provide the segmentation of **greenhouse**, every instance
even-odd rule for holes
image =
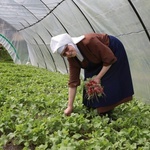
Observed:
[[[28,68],[33,67],[46,70],[52,73],[58,73],[62,74],[66,77],[69,72],[68,62],[66,58],[56,53],[52,53],[50,46],[51,38],[59,34],[67,33],[73,37],[78,37],[87,33],[107,33],[108,35],[112,35],[118,38],[124,44],[127,54],[130,66],[134,89],[134,97],[148,106],[150,103],[150,30],[150,2],[147,0],[84,0],[4,0],[6,1],[0,0],[0,43],[5,48],[12,59],[14,64]],[[65,139],[63,145],[59,150],[76,150],[80,149],[77,145],[75,146],[70,145],[70,149],[65,149],[65,142],[69,143],[67,137],[61,137]],[[86,135],[82,138],[78,133],[75,137],[84,148],[84,145],[80,138],[88,141],[89,137],[86,139]],[[45,142],[45,146],[41,141],[41,146],[35,150],[45,150],[50,144]],[[139,143],[139,148],[142,143],[141,141],[148,143],[145,150],[150,148],[150,141],[146,141],[144,137]],[[63,130],[57,129],[61,132],[54,133],[62,136],[63,132],[68,133],[70,129]],[[58,149],[58,146],[54,147],[54,143],[58,144],[60,139],[57,141],[52,141],[53,145],[53,150]],[[60,123],[57,119],[53,126],[56,126]],[[128,149],[135,149],[138,148],[134,145]],[[146,129],[147,137],[148,138],[150,134]],[[0,127],[0,137],[2,130],[2,124]],[[83,76],[83,72],[81,72],[81,79]],[[112,148],[106,146],[107,150]],[[138,130],[135,126],[133,130]],[[89,145],[89,150],[93,150],[92,149]],[[23,74],[27,71],[25,68]],[[20,75],[18,73],[18,81]],[[77,119],[76,121],[83,121]],[[16,136],[13,134],[12,138]],[[146,112],[149,112],[148,108]],[[85,128],[89,128],[86,125]],[[36,136],[34,140],[36,142]],[[75,141],[71,141],[72,144]],[[105,140],[106,144],[109,144]],[[122,141],[123,144],[126,141]],[[99,147],[98,145],[95,150]]]

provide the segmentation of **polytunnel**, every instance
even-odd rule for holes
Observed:
[[[49,46],[51,37],[63,33],[69,33],[73,37],[79,36],[89,32],[106,33],[118,37],[124,44],[129,59],[135,92],[135,97],[136,97],[146,102],[150,102],[150,60],[149,62],[150,54],[150,2],[146,0],[85,0],[18,0],[0,0],[0,42],[8,51],[14,62],[18,64],[24,64],[29,63],[32,65],[52,71],[58,71],[64,74],[68,73],[68,65],[66,59],[56,54],[52,54]]]

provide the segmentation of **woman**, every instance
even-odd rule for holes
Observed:
[[[85,89],[83,92],[83,104],[89,108],[97,109],[98,113],[101,114],[106,113],[114,109],[118,105],[131,100],[134,93],[133,88],[130,70],[128,60],[123,44],[116,38],[112,36],[105,34],[90,33],[90,34],[83,35],[79,37],[73,38],[66,33],[52,37],[50,45],[53,53],[58,53],[62,56],[67,57],[69,64],[69,80],[68,84],[69,88],[68,107],[64,110],[65,115],[70,115],[73,110],[73,104],[75,97],[77,88],[80,84],[80,74],[81,68],[84,69],[84,75],[85,79],[93,77],[93,80],[97,83],[101,83],[104,89],[105,96],[99,97],[99,99],[91,102],[87,99]]]

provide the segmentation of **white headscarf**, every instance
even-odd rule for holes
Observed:
[[[77,57],[81,62],[83,59],[83,57],[80,52],[76,45],[77,43],[81,41],[81,40],[85,38],[85,36],[83,35],[79,37],[71,37],[69,34],[65,33],[63,34],[62,34],[55,36],[51,38],[50,46],[52,51],[52,53],[57,53],[61,54],[67,44],[70,45],[72,45],[75,49],[77,52]]]

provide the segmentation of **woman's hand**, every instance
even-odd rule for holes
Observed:
[[[66,116],[70,116],[73,110],[73,103],[75,98],[77,87],[69,87],[69,93],[68,106],[65,110],[64,113]]]
[[[99,84],[102,78],[109,69],[111,66],[111,65],[107,66],[103,66],[101,70],[97,76],[95,76],[93,80]]]
[[[68,106],[65,110],[64,113],[66,116],[70,116],[73,110],[73,107]]]
[[[93,79],[98,85],[100,82],[100,78],[97,76],[96,75]]]

